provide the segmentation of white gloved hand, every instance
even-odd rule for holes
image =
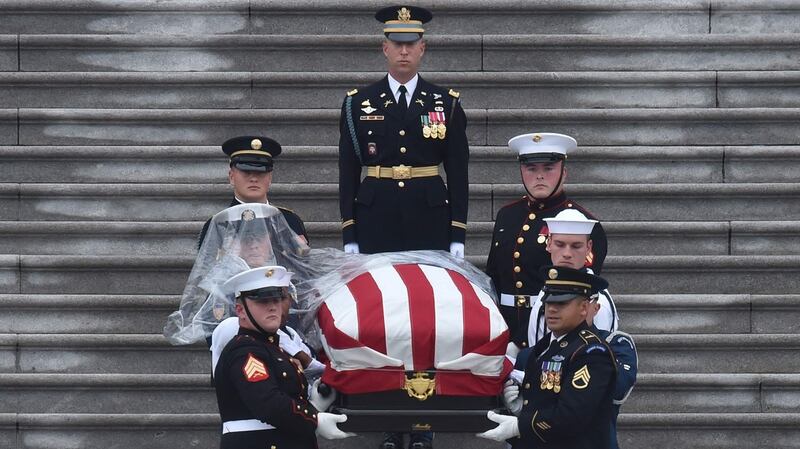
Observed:
[[[343,439],[357,435],[355,433],[344,432],[337,427],[337,423],[345,422],[348,419],[346,415],[335,414],[322,412],[319,412],[317,416],[317,426],[316,433],[317,435],[330,440],[337,439]]]
[[[522,370],[515,369],[509,374],[509,378],[514,380],[516,383],[520,384],[523,382],[525,374]]]
[[[464,243],[456,242],[452,242],[450,245],[450,254],[455,257],[462,259],[464,258],[464,251],[465,247]]]
[[[292,356],[294,356],[303,350],[296,341],[292,340],[288,335],[279,330],[280,339],[279,346],[287,353]]]
[[[487,414],[488,419],[499,424],[496,428],[487,431],[476,435],[477,437],[494,440],[500,442],[519,436],[518,418],[516,417],[498,414],[490,410]]]
[[[520,396],[519,384],[510,379],[505,384],[503,391],[503,403],[510,412],[518,416],[522,408],[522,399]]]
[[[348,243],[344,245],[344,252],[348,254],[359,254],[360,252],[358,243]]]
[[[320,379],[316,379],[312,385],[311,390],[309,401],[319,412],[326,412],[335,400],[337,396],[336,391],[331,388],[330,393],[326,398],[319,391]]]

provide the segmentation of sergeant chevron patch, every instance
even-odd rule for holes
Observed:
[[[587,388],[591,377],[588,368],[585,364],[582,368],[575,372],[572,381],[572,386],[577,389],[581,390]]]
[[[243,368],[246,379],[250,382],[257,382],[265,380],[269,378],[269,374],[264,363],[252,354],[249,354],[248,358]]]

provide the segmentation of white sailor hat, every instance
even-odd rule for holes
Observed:
[[[555,162],[567,159],[567,153],[577,149],[577,143],[575,139],[567,135],[555,133],[529,133],[514,137],[509,140],[508,144],[510,148],[518,153],[518,158],[521,164],[528,164],[550,162]]]
[[[263,300],[285,298],[290,297],[289,290],[293,273],[289,272],[282,266],[267,266],[250,269],[235,275],[226,281],[223,285],[224,291],[233,295],[236,299],[242,297],[254,300]]]
[[[543,219],[547,224],[549,234],[563,234],[586,235],[590,235],[597,220],[588,219],[584,214],[574,209],[567,209],[558,213],[555,217]]]

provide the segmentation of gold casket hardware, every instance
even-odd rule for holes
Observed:
[[[410,397],[423,401],[427,399],[435,393],[435,379],[431,378],[427,372],[415,372],[411,378],[406,378],[403,389],[407,392]]]

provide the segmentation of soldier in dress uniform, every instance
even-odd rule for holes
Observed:
[[[547,227],[543,219],[553,217],[565,209],[577,209],[592,220],[594,216],[566,195],[564,185],[567,174],[565,164],[568,153],[577,149],[577,142],[569,136],[553,133],[531,133],[517,136],[509,140],[509,147],[518,153],[522,181],[528,195],[499,209],[496,217],[486,271],[493,281],[500,300],[500,309],[507,322],[513,343],[521,349],[536,342],[528,342],[527,333],[532,301],[543,287],[544,281],[540,274],[539,269],[550,264],[550,255],[546,249]],[[602,226],[598,223],[591,233],[592,249],[584,264],[599,274],[607,251],[607,240]]]
[[[222,144],[222,151],[230,157],[229,181],[234,190],[234,197],[228,207],[244,203],[260,203],[269,204],[268,195],[272,181],[274,165],[274,160],[282,151],[281,145],[276,141],[267,137],[257,136],[242,136],[231,138]],[[290,228],[308,244],[308,239],[304,224],[300,217],[291,210],[279,206],[275,206],[281,211]],[[209,219],[204,225],[198,239],[198,249],[202,245],[210,223]]]
[[[435,249],[448,250],[455,256],[463,257],[468,205],[468,183],[467,168],[469,152],[466,134],[466,117],[459,100],[459,92],[426,82],[417,72],[426,48],[422,25],[432,19],[431,12],[423,8],[411,6],[393,6],[378,11],[375,16],[384,26],[383,52],[387,60],[388,74],[381,80],[364,88],[348,91],[341,110],[339,150],[339,195],[345,252],[356,253]],[[447,186],[439,174],[440,163],[447,174]],[[362,179],[362,167],[366,167],[366,178]]]
[[[521,395],[508,404],[508,409],[519,412],[519,417],[500,415],[490,411],[487,417],[500,425],[477,436],[500,441],[511,439],[512,448],[609,449],[613,397],[616,374],[616,362],[612,351],[593,326],[586,323],[590,308],[590,299],[609,285],[604,279],[581,270],[562,267],[546,267],[542,270],[546,277],[543,301],[546,305],[547,326],[553,331],[533,347],[524,367]]]
[[[316,434],[328,438],[344,438],[351,435],[338,429],[337,423],[346,421],[347,417],[326,412],[334,397],[323,398],[315,388],[309,398],[307,382],[300,363],[280,347],[279,329],[282,321],[283,301],[290,301],[290,274],[281,266],[270,266],[251,269],[233,276],[222,287],[236,297],[236,310],[240,328],[237,335],[225,346],[216,365],[214,374],[216,391],[222,424],[221,449],[317,448]]]

